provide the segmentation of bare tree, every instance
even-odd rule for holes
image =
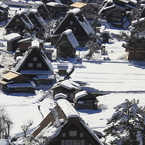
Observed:
[[[28,120],[28,121],[24,123],[21,127],[21,128],[23,131],[25,139],[27,135],[27,132],[31,125],[32,126],[33,125],[33,121],[32,120]]]
[[[85,57],[89,59],[92,58],[94,53],[98,51],[100,47],[99,46],[96,42],[89,40],[91,41],[88,41],[85,47],[89,48],[85,56]]]
[[[2,106],[0,106],[0,139],[8,139],[8,138],[10,134],[10,130],[12,123],[10,120],[10,119],[4,107]]]

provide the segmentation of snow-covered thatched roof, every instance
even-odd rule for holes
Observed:
[[[78,21],[79,24],[86,33],[88,36],[94,34],[95,34],[95,32],[85,17],[80,13],[82,11],[78,8],[73,8],[75,9],[72,9],[68,11],[66,16],[65,17],[61,22],[57,28],[56,29],[54,33],[55,36],[55,34],[61,25],[63,25],[63,24],[65,21],[69,16],[69,15],[73,15],[76,21]]]
[[[62,99],[63,98],[64,99],[68,98],[66,97],[68,96],[62,93],[59,93],[55,95],[54,98],[55,100],[56,98],[56,100],[61,98]]]
[[[75,94],[75,99],[77,100],[87,95],[88,95],[87,91],[83,90],[84,91],[81,91]]]
[[[59,82],[55,84],[54,85],[52,88],[52,89],[55,88],[60,87],[60,86],[65,88],[69,90],[76,89],[80,90],[81,88],[79,84],[74,82],[70,80],[65,80],[60,82]]]
[[[66,127],[68,123],[69,125],[69,126],[74,123],[77,124],[77,127],[82,129],[81,130],[81,131],[89,134],[90,137],[88,138],[89,140],[93,139],[98,145],[103,145],[101,141],[100,141],[98,137],[90,127],[84,122],[79,114],[72,105],[72,104],[65,99],[59,99],[58,98],[56,107],[54,107],[51,111],[38,126],[35,131],[34,131],[30,137],[31,137],[31,141],[33,141],[33,139],[39,139],[40,135],[42,138],[43,136],[48,137],[49,137],[52,139],[53,139],[59,136],[60,132],[63,131],[63,127],[65,126]],[[74,120],[72,121],[69,123],[70,120]],[[69,127],[67,129],[69,132]],[[66,129],[65,130],[66,132]]]
[[[58,41],[59,44],[59,41],[64,35],[66,36],[68,41],[69,41],[73,48],[77,48],[75,47],[79,46],[79,44],[77,40],[72,32],[72,30],[70,29],[68,29],[62,33],[60,38]]]
[[[32,8],[34,9],[30,9],[28,16],[29,18],[29,14],[33,13],[34,15],[34,16],[43,28],[45,28],[46,23],[45,22],[44,20],[40,15],[38,11],[39,10]]]
[[[49,68],[48,72],[47,70],[43,71],[44,68],[43,68],[39,70],[33,70],[33,68],[30,70],[21,70],[21,73],[24,74],[38,74],[36,75],[40,74],[38,75],[43,74],[43,75],[46,74],[53,74],[54,71],[50,61],[47,57],[44,52],[44,50],[42,50],[39,46],[39,41],[37,40],[33,40],[30,49],[27,50],[24,55],[18,63],[16,64],[15,69],[16,73],[17,71],[19,72],[22,66],[25,62],[27,58],[28,58],[30,53],[33,53],[33,50],[37,50],[39,51],[38,56],[39,54],[42,59],[44,64],[45,63],[48,67]]]

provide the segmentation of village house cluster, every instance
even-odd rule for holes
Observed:
[[[94,45],[90,45],[90,50],[94,51],[93,46],[97,46],[96,49],[102,49],[102,55],[107,53],[104,47],[100,47],[104,43],[108,43],[113,36],[108,32],[103,31],[101,28],[102,23],[109,22],[113,27],[124,29],[131,28],[132,39],[136,37],[135,41],[139,41],[135,45],[131,40],[124,44],[129,55],[128,59],[133,59],[142,60],[144,56],[144,38],[140,37],[145,33],[143,27],[145,22],[144,17],[145,14],[144,7],[141,7],[141,3],[131,1],[113,0],[104,0],[103,2],[90,0],[86,1],[78,2],[71,0],[60,0],[59,2],[46,0],[41,0],[43,1],[28,2],[24,4],[25,9],[17,4],[17,9],[13,17],[9,14],[9,7],[13,5],[16,6],[13,2],[9,3],[0,3],[0,22],[8,21],[4,26],[6,34],[2,37],[7,43],[7,51],[13,54],[14,60],[13,67],[9,71],[4,73],[1,77],[0,86],[1,90],[7,93],[18,93],[22,92],[35,94],[35,90],[43,90],[52,91],[53,100],[56,100],[56,105],[44,120],[39,124],[37,129],[30,136],[30,142],[34,142],[42,139],[48,145],[58,144],[59,145],[64,145],[68,144],[73,145],[103,145],[99,138],[103,137],[101,133],[93,131],[89,127],[76,111],[76,109],[98,109],[98,102],[97,97],[103,93],[90,92],[84,88],[85,84],[69,80],[69,76],[75,69],[74,64],[64,61],[70,58],[75,58],[80,64],[82,59],[75,55],[77,48],[84,47],[89,42],[93,42]],[[142,8],[139,12],[140,14],[140,18],[136,20],[135,11],[138,5]]]

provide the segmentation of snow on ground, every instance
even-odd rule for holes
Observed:
[[[125,101],[126,98],[130,100],[134,98],[140,100],[140,105],[145,105],[145,91],[144,87],[145,77],[145,62],[141,61],[129,61],[126,59],[128,54],[127,54],[122,46],[123,41],[117,41],[115,38],[111,43],[107,44],[103,44],[105,47],[108,53],[107,55],[101,55],[101,52],[95,53],[92,59],[88,60],[82,57],[86,50],[85,48],[80,51],[80,55],[83,59],[82,64],[77,64],[75,69],[71,76],[71,80],[76,81],[81,81],[85,82],[90,86],[102,92],[106,92],[108,94],[98,97],[100,109],[96,110],[87,110],[89,109],[78,110],[82,118],[94,129],[103,133],[103,130],[107,127],[106,122],[107,124],[107,119],[111,117],[114,112],[114,107],[119,104]],[[22,125],[29,120],[33,120],[33,124],[30,131],[37,127],[37,126],[42,120],[50,111],[50,108],[54,107],[55,103],[52,99],[47,96],[45,98],[45,92],[41,91],[36,91],[36,94],[5,94],[0,91],[0,106],[4,106],[8,113],[10,118],[13,123],[11,131],[11,137],[14,137],[16,135],[21,135],[22,131],[21,126]],[[3,41],[1,36],[0,43],[4,43],[5,47],[0,47],[0,61],[2,66],[8,65],[12,62],[11,58],[7,52],[6,54],[6,41]],[[120,33],[120,30],[111,30],[111,32],[107,26],[107,31],[114,33]],[[4,29],[0,27],[0,35],[2,36],[4,33]],[[0,75],[4,69],[0,67]],[[14,9],[12,7],[11,11],[14,13]]]

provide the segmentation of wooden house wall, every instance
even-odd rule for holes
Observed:
[[[14,51],[15,52],[18,47],[18,43],[17,42],[21,39],[18,39],[14,41],[7,41],[7,50],[10,51]]]
[[[61,16],[65,16],[63,15],[67,12],[68,8],[64,6],[56,6],[46,5],[47,8],[50,12],[50,18],[59,18]]]
[[[86,18],[86,19],[90,20],[88,19],[94,19],[97,15],[98,11],[97,8],[93,7],[93,5],[89,5],[89,4],[85,6],[81,9],[83,14]]]
[[[75,109],[90,109],[94,110],[98,109],[98,105],[97,102],[88,102],[80,103],[76,102],[74,105]]]
[[[99,145],[99,143],[93,138],[95,137],[92,137],[86,128],[82,126],[82,124],[78,121],[76,121],[72,119],[72,121],[70,121],[64,126],[60,132],[60,134],[50,142],[46,145],[57,145],[55,144],[59,145],[63,145],[67,144],[69,145],[73,144],[78,145],[76,144],[86,145],[90,145],[88,144],[95,145]]]
[[[20,87],[16,88],[8,88],[8,86],[5,90],[5,92],[10,93],[35,93],[35,89],[30,87],[29,89],[29,87],[27,88],[28,87],[23,88],[25,87],[19,88]]]
[[[53,84],[53,80],[41,79],[37,80],[35,80],[34,83],[38,86],[43,84],[44,85],[52,85]]]
[[[89,93],[85,96],[77,100],[73,99],[74,105],[76,106],[73,106],[77,109],[98,109],[98,100],[96,99],[96,95],[94,95],[88,92]],[[78,102],[81,101],[81,103]]]
[[[145,52],[137,52],[133,51],[135,52],[131,51],[133,52],[129,52],[128,56],[128,60],[145,60]]]
[[[19,48],[21,52],[23,52],[27,51],[29,46],[31,46],[31,42],[23,43],[24,42],[20,43],[19,44]]]
[[[23,31],[25,29],[25,25],[24,24],[20,18],[21,17],[17,15],[13,18],[12,18],[11,22],[6,26],[6,30],[12,29],[16,29],[15,28],[19,31]]]
[[[0,22],[5,21],[8,19],[8,13],[6,12],[0,12]]]
[[[14,82],[21,83],[28,83],[30,80],[31,79],[23,75],[21,75],[13,79]]]
[[[33,49],[27,58],[21,69],[22,70],[46,70],[47,71],[51,69],[49,68],[48,67],[44,61],[40,54],[41,53],[40,50],[34,49],[33,47]],[[31,63],[33,64],[33,67],[29,67],[28,64]],[[40,62],[42,66],[41,67],[37,67],[38,62],[39,64]],[[37,61],[32,60],[34,59],[32,58],[37,57]]]

